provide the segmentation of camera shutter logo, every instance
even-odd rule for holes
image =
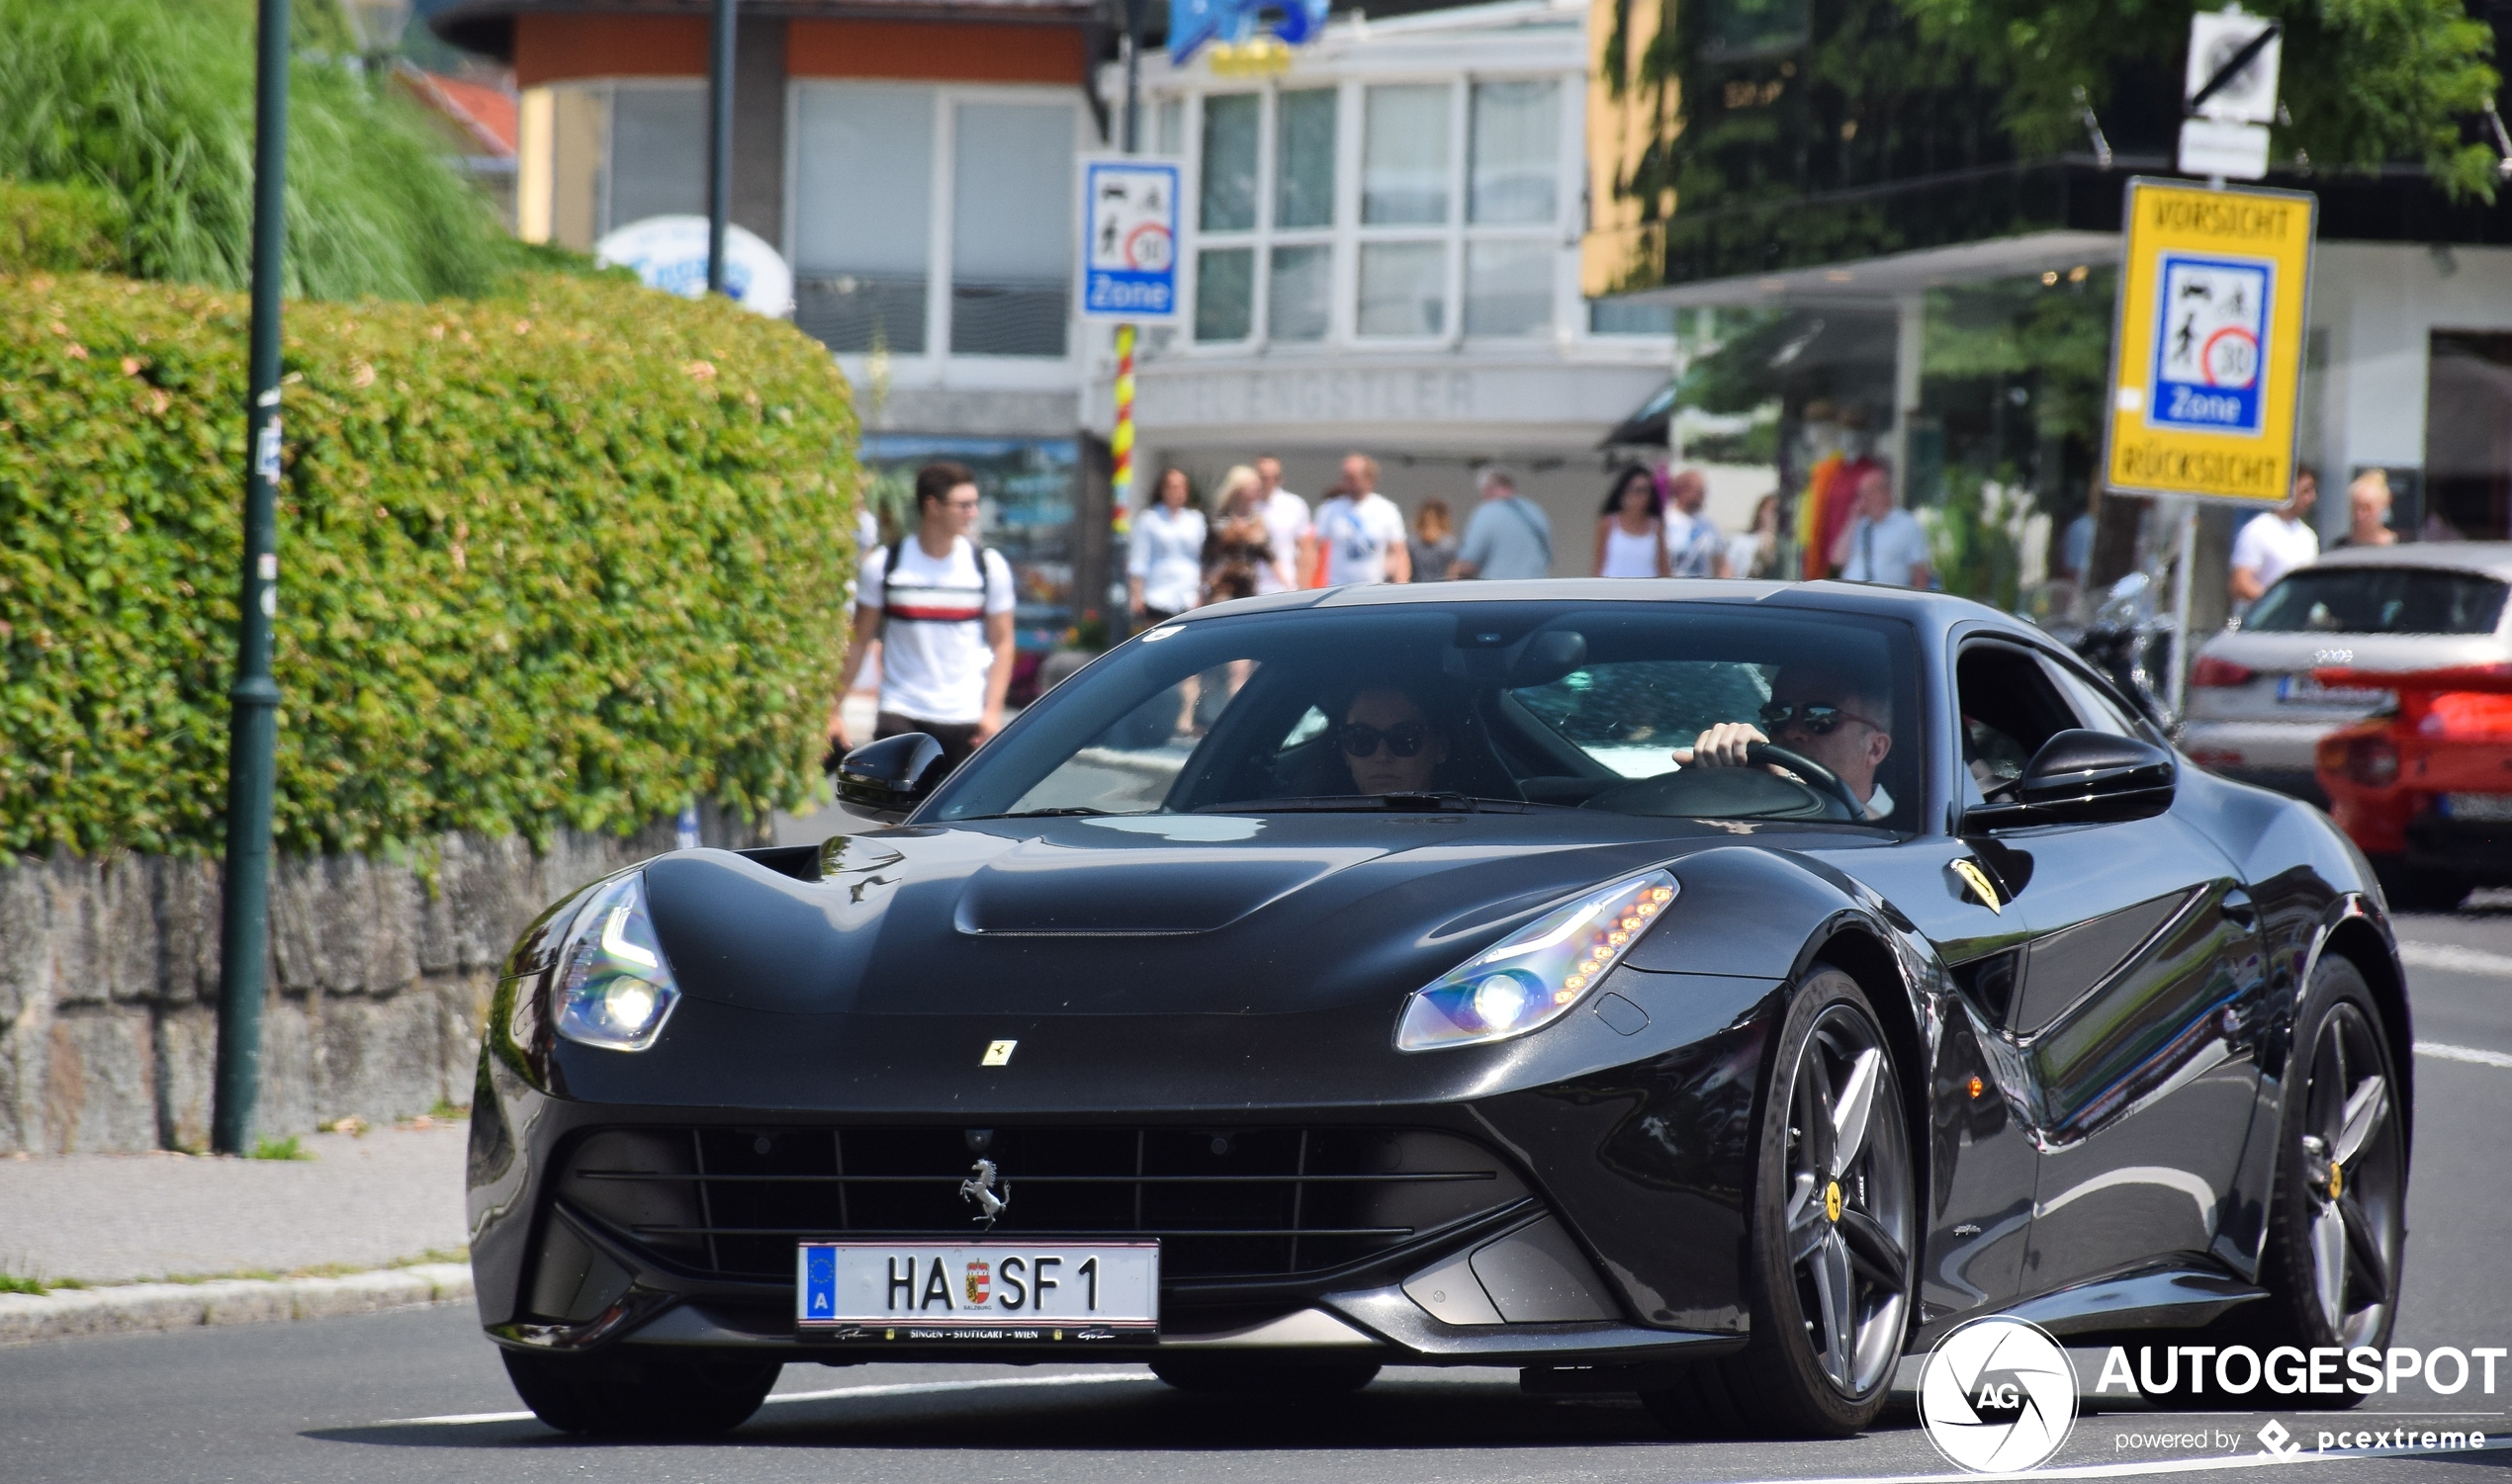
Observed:
[[[2077,1379],[2065,1351],[2045,1331],[2025,1321],[1994,1315],[1958,1326],[1932,1350],[1924,1367],[1920,1393],[1920,1419],[1932,1443],[1955,1466],[1975,1472],[2013,1472],[2035,1468],[2053,1456],[2066,1441],[2077,1416]]]

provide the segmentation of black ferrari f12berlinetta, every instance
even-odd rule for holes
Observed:
[[[838,792],[869,826],[813,847],[665,853],[552,906],[511,951],[486,1032],[469,1159],[472,1253],[482,1321],[533,1411],[569,1431],[708,1433],[749,1418],[785,1362],[1112,1360],[1193,1390],[1348,1391],[1390,1363],[1517,1367],[1529,1388],[1634,1392],[1674,1429],[1842,1436],[1874,1419],[1900,1361],[1969,1318],[2007,1312],[2065,1337],[2229,1327],[2294,1347],[2384,1345],[2399,1296],[2410,1107],[2408,1006],[2383,904],[2363,858],[2311,808],[2194,770],[2098,677],[2029,626],[1946,596],[1821,583],[1570,581],[1299,591],[1197,610],[1120,645],[1053,689],[946,778],[932,738],[896,736],[846,757]]]

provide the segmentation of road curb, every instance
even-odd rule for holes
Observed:
[[[42,1295],[0,1294],[0,1346],[18,1346],[71,1338],[179,1330],[210,1326],[317,1319],[467,1300],[473,1295],[472,1272],[466,1264],[432,1264],[328,1277],[213,1280],[194,1283],[147,1283],[53,1291]]]

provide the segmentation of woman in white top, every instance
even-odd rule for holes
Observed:
[[[1134,516],[1128,540],[1128,611],[1148,624],[1156,624],[1199,605],[1202,596],[1204,552],[1208,531],[1205,514],[1191,505],[1192,492],[1185,473],[1173,468],[1162,473],[1155,501]]]
[[[1140,627],[1152,627],[1200,604],[1204,596],[1203,557],[1208,535],[1206,516],[1191,504],[1193,492],[1184,472],[1171,467],[1161,475],[1154,502],[1133,516],[1128,537],[1127,567],[1128,607]],[[1201,690],[1199,677],[1190,676],[1179,685],[1180,713],[1174,729],[1181,736],[1195,735]]]
[[[1608,495],[1597,525],[1594,570],[1599,577],[1652,577],[1668,575],[1670,568],[1663,539],[1662,504],[1652,474],[1639,466],[1629,466],[1618,474]]]

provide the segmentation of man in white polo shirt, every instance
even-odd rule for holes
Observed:
[[[2261,512],[2240,528],[2231,551],[2228,595],[2238,607],[2255,602],[2268,588],[2293,568],[2314,564],[2320,554],[2318,537],[2307,519],[2316,501],[2316,474],[2304,467],[2294,477],[2288,501],[2277,509]]]
[[[1325,585],[1411,581],[1410,562],[1404,519],[1394,503],[1376,491],[1380,466],[1368,456],[1354,452],[1343,461],[1343,490],[1320,505],[1315,520],[1315,538],[1326,553]]]
[[[942,460],[923,467],[915,478],[918,529],[912,537],[865,554],[858,580],[856,617],[838,692],[842,698],[851,688],[873,639],[883,644],[876,741],[919,731],[942,743],[945,768],[954,768],[1000,729],[1014,662],[1014,585],[1008,564],[999,553],[977,547],[971,538],[981,504],[974,475],[963,466]],[[841,723],[833,716],[830,736],[842,750],[846,745]]]

